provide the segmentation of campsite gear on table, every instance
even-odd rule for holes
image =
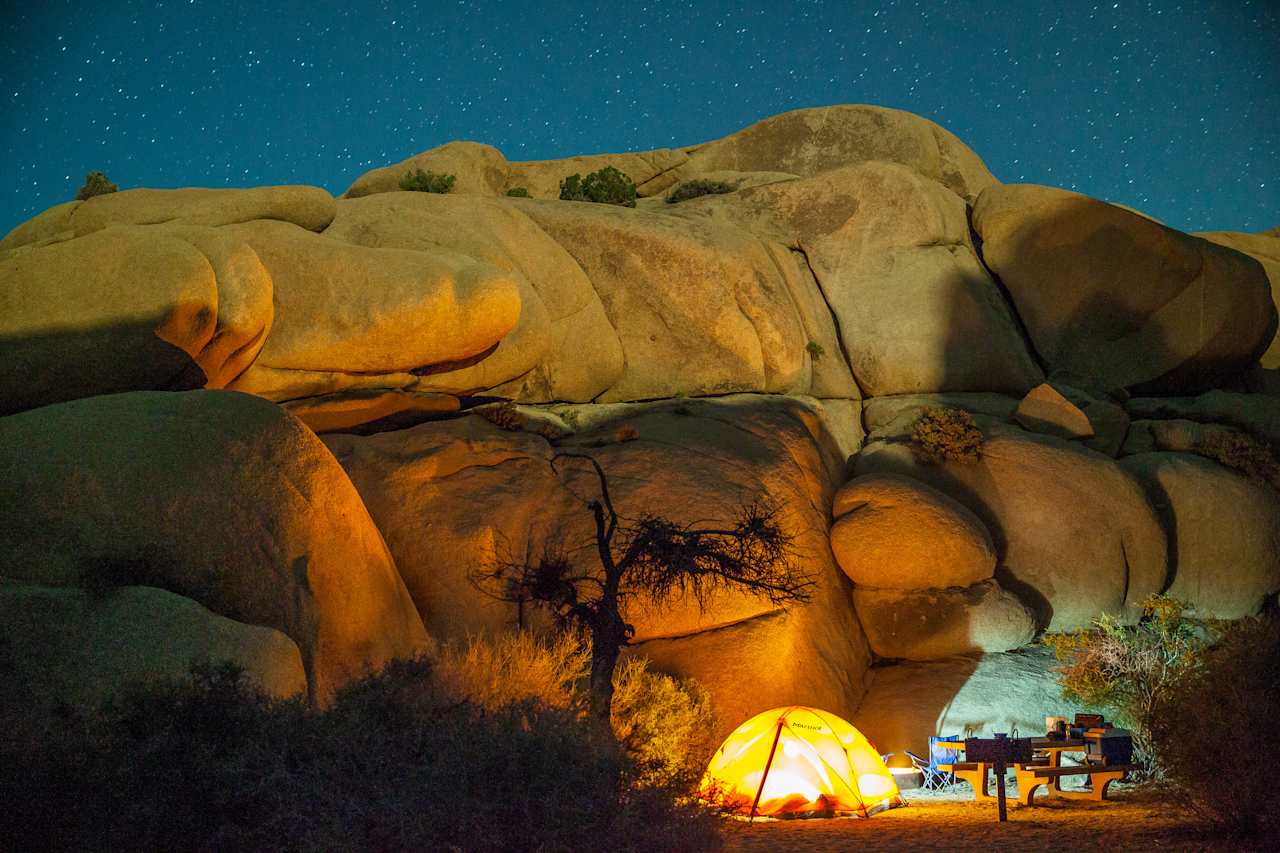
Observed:
[[[869,817],[879,811],[903,804],[895,780],[876,750],[855,727],[834,714],[801,705],[772,709],[748,719],[728,736],[708,765],[701,788],[704,793],[721,796],[727,806],[753,819],[757,816],[830,816],[841,814]]]
[[[1126,730],[1111,727],[1090,729],[1084,733],[1086,749],[1086,762],[1090,764],[1127,765],[1132,761],[1133,749],[1131,733]]]
[[[993,733],[992,739],[978,738],[966,738],[965,743],[966,761],[993,764],[997,782],[997,794],[999,817],[1000,822],[1007,821],[1005,772],[1010,764],[1032,762],[1033,750],[1031,738],[1009,739],[1006,733]]]
[[[1045,718],[1046,737],[1057,739],[1065,739],[1067,735],[1068,726],[1066,717],[1058,716],[1049,716]]]

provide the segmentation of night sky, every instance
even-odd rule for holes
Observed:
[[[877,2],[375,2],[199,0],[0,0],[0,88],[5,112],[0,134],[0,235],[38,211],[73,197],[87,170],[102,169],[122,188],[306,183],[340,193],[362,173],[457,138],[491,143],[513,160],[686,145],[722,136],[762,118],[798,107],[866,102],[903,109],[934,119],[970,145],[1002,181],[1052,184],[1136,207],[1178,228],[1256,231],[1280,225],[1280,2],[1274,0],[1055,2],[1048,0]]]

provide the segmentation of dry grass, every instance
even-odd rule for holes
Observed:
[[[565,633],[542,641],[529,632],[516,632],[491,641],[472,638],[463,646],[445,646],[434,661],[433,678],[436,687],[445,696],[455,701],[465,701],[490,711],[519,702],[535,700],[549,707],[578,711],[581,698],[575,690],[576,684],[588,676],[591,654],[580,638]]]

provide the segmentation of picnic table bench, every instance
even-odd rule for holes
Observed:
[[[1076,766],[1059,766],[1019,764],[1015,766],[1019,802],[1028,806],[1032,805],[1035,791],[1049,783],[1051,795],[1069,798],[1078,798],[1099,801],[1106,799],[1107,790],[1112,783],[1123,779],[1128,771],[1138,768],[1134,765],[1091,764]],[[1062,776],[1089,775],[1091,790],[1066,790],[1061,787]]]

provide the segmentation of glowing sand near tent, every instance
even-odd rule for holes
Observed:
[[[720,796],[729,806],[743,815],[778,817],[822,817],[838,815],[867,816],[902,803],[894,777],[866,738],[853,725],[833,714],[804,706],[775,708],[748,719],[726,738],[707,768],[702,791]]]

